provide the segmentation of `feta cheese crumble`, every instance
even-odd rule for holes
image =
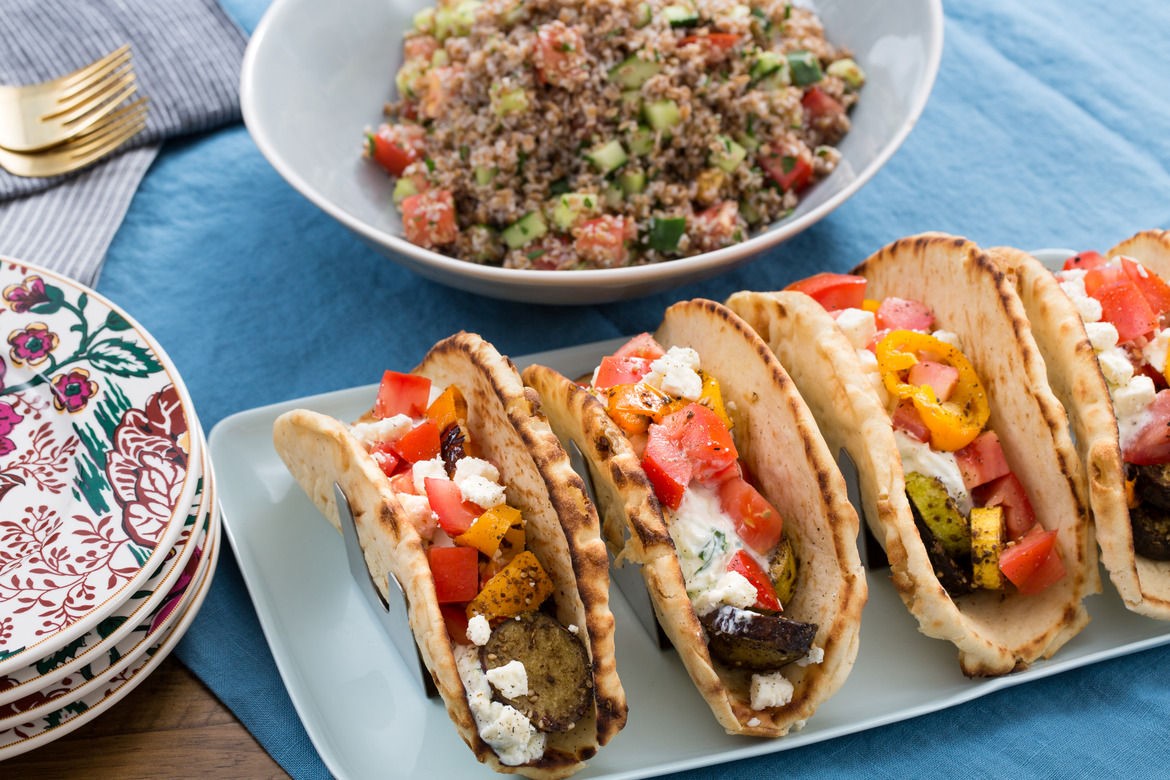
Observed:
[[[432,478],[447,479],[445,464],[440,456],[432,459],[418,461],[412,465],[412,480],[417,494],[425,496],[425,478]]]
[[[794,692],[793,684],[779,671],[766,674],[753,674],[750,686],[750,697],[752,709],[759,710],[786,705],[791,699]]]
[[[398,414],[391,417],[373,421],[356,423],[350,426],[350,433],[367,449],[384,441],[395,441],[413,427],[413,421],[408,415]]]
[[[528,717],[513,707],[493,700],[488,679],[481,667],[477,649],[461,645],[454,647],[456,663],[480,737],[495,751],[502,764],[509,766],[523,765],[539,759],[544,753],[547,737],[535,728]]]
[[[485,645],[490,637],[491,631],[490,625],[486,617],[481,614],[477,614],[469,619],[466,634],[467,638],[476,646],[481,646]]]
[[[518,660],[513,660],[506,664],[486,671],[488,682],[505,697],[514,698],[528,694],[528,677],[524,664]]]
[[[700,398],[702,391],[702,380],[698,372],[700,360],[697,352],[690,348],[673,346],[661,357],[651,363],[649,372],[643,380],[670,395],[695,401]]]

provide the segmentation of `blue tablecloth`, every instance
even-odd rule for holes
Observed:
[[[377,255],[297,194],[261,157],[242,125],[167,146],[141,186],[112,248],[98,287],[155,333],[183,373],[207,430],[233,412],[290,398],[372,382],[385,366],[411,366],[434,341],[458,329],[476,330],[512,355],[652,329],[669,302],[698,295],[720,300],[736,289],[773,289],[818,270],[845,270],[894,238],[931,229],[966,235],[982,245],[1107,247],[1143,228],[1170,228],[1170,50],[1170,4],[1155,0],[1069,5],[1058,0],[950,2],[941,72],[922,120],[893,160],[858,195],[806,233],[726,276],[635,302],[580,308],[523,307],[537,327],[516,328],[518,305],[480,298],[423,281]],[[820,777],[848,774],[888,777],[916,775],[1166,776],[1170,750],[1162,725],[1170,711],[1170,649],[1157,649],[1014,688],[947,711],[792,751],[684,775],[688,777]],[[177,653],[237,715],[291,775],[307,778],[327,776],[284,691],[231,554],[225,554],[209,598]],[[224,7],[247,31],[255,28],[266,0],[223,0]]]

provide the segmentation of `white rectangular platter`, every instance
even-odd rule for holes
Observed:
[[[338,778],[383,778],[488,776],[457,736],[439,700],[427,700],[375,620],[347,571],[343,541],[298,488],[271,446],[272,423],[283,411],[305,407],[351,421],[371,406],[377,387],[369,385],[241,412],[220,422],[211,432],[210,448],[226,530],[281,675],[310,737],[330,772]],[[715,722],[673,651],[659,651],[616,586],[611,587],[619,672],[629,700],[629,725],[576,777],[617,779],[649,777],[798,747],[950,707],[997,690],[1103,660],[1170,643],[1170,625],[1128,613],[1105,578],[1104,593],[1087,599],[1093,622],[1050,661],[1041,661],[1026,671],[997,679],[971,680],[960,673],[953,645],[922,636],[890,583],[887,569],[869,571],[870,598],[865,608],[857,663],[843,687],[801,730],[777,741],[728,736]],[[587,373],[623,340],[619,339],[517,358],[518,366],[540,361],[571,377]]]

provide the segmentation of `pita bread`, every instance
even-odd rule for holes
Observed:
[[[1076,307],[1060,288],[1052,272],[1028,254],[1011,248],[995,248],[989,252],[1013,277],[1030,319],[1036,340],[1047,363],[1053,389],[1069,411],[1081,460],[1084,466],[1101,559],[1127,609],[1158,619],[1170,619],[1170,562],[1156,561],[1135,555],[1131,521],[1126,499],[1124,464],[1119,442],[1118,429],[1108,389]],[[1144,231],[1115,247],[1105,256],[1125,255],[1134,258],[1165,279],[1170,277],[1170,233],[1163,231]]]
[[[1076,459],[1063,410],[1050,391],[1020,303],[1006,278],[974,244],[958,238],[933,233],[900,240],[878,252],[853,271],[868,278],[868,298],[895,296],[926,302],[933,309],[938,327],[958,334],[984,385],[992,408],[989,426],[998,433],[1011,466],[1022,481],[1045,528],[1059,530],[1058,544],[1068,575],[1036,596],[984,591],[953,598],[941,587],[917,530],[905,491],[904,476],[889,416],[853,346],[819,304],[803,293],[736,293],[727,304],[761,333],[804,393],[832,451],[847,450],[857,466],[865,518],[890,561],[892,581],[923,634],[955,643],[962,671],[969,676],[1003,675],[1054,653],[1089,622],[1081,599],[1100,588],[1085,502],[1081,494]]]
[[[699,353],[704,371],[716,377],[734,422],[733,433],[741,459],[757,477],[763,493],[781,513],[800,562],[794,600],[784,608],[786,617],[819,624],[814,644],[824,649],[824,661],[802,667],[792,663],[781,670],[795,687],[791,701],[785,706],[756,711],[750,707],[750,674],[730,669],[712,660],[699,622],[687,594],[677,555],[659,505],[631,445],[595,398],[566,378],[543,366],[528,367],[523,376],[539,393],[555,432],[576,442],[590,463],[608,540],[620,561],[639,564],[660,622],[719,724],[728,732],[776,738],[801,725],[846,679],[857,655],[861,611],[868,593],[856,546],[859,520],[846,498],[845,484],[805,405],[767,346],[732,312],[712,301],[696,300],[671,306],[655,336],[664,347],[689,346]]]
[[[548,734],[544,756],[531,764],[507,767],[479,736],[442,619],[422,539],[407,519],[384,474],[344,423],[309,410],[294,410],[276,420],[273,443],[299,484],[335,527],[339,527],[331,486],[338,481],[351,502],[363,551],[374,579],[384,588],[387,572],[396,575],[407,597],[410,624],[424,661],[459,732],[479,760],[500,772],[521,774],[534,778],[561,778],[570,775],[623,727],[628,709],[614,659],[613,618],[608,605],[608,560],[595,511],[560,445],[538,408],[534,392],[525,389],[514,366],[481,337],[461,332],[436,344],[414,371],[441,387],[457,384],[467,401],[469,430],[483,457],[498,466],[509,504],[524,513],[528,546],[554,581],[556,616],[563,625],[575,625],[591,660],[596,704],[593,712],[568,733]]]

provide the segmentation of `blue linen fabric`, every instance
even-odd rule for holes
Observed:
[[[508,354],[521,354],[652,329],[669,302],[699,296],[720,300],[737,289],[774,289],[819,270],[844,271],[891,240],[928,229],[963,234],[985,246],[1105,248],[1143,228],[1170,228],[1170,99],[1163,80],[1170,71],[1170,6],[1157,0],[1071,5],[1054,0],[985,0],[947,4],[945,53],[935,90],[919,124],[893,159],[860,193],[815,227],[731,274],[637,301],[580,308],[527,306],[481,298],[426,282],[377,255],[292,190],[263,159],[241,125],[167,146],[145,179],[113,244],[98,288],[140,320],[163,344],[183,373],[206,429],[234,412],[286,399],[373,382],[385,367],[413,365],[433,342],[459,329],[478,331]],[[1162,725],[1170,711],[1170,647],[1098,664],[1004,691],[952,709],[812,746],[684,774],[678,777],[1035,776],[1166,775],[1170,751]],[[279,679],[232,555],[225,554],[204,608],[177,652],[295,778],[326,777]],[[256,27],[265,0],[223,0],[224,9],[247,31]],[[532,326],[514,327],[522,315]]]

